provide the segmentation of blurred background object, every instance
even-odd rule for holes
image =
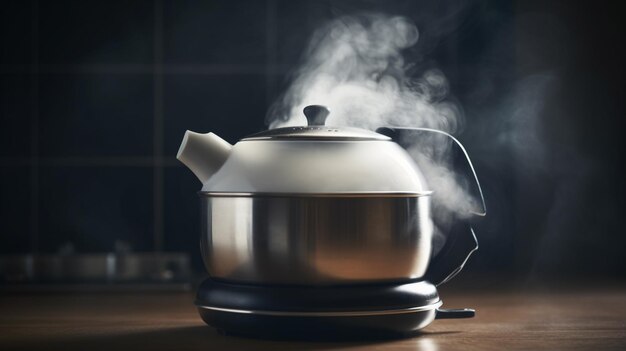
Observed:
[[[626,190],[623,184],[623,150],[624,84],[623,25],[613,2],[529,1],[352,1],[276,0],[254,1],[7,1],[0,13],[0,282],[4,289],[32,284],[41,288],[80,283],[184,288],[204,271],[199,251],[199,181],[173,157],[185,130],[212,131],[233,143],[245,136],[266,129],[266,112],[289,84],[290,73],[296,69],[312,32],[331,18],[364,11],[403,15],[415,22],[420,32],[418,44],[405,53],[417,73],[435,67],[447,76],[451,93],[464,110],[465,124],[457,135],[471,154],[485,193],[489,216],[477,228],[481,249],[466,267],[468,280],[480,281],[479,277],[506,276],[519,282],[587,277],[623,278],[626,268],[623,252],[626,242],[621,215],[625,208]]]

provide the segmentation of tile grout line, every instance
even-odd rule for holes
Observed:
[[[31,132],[30,168],[30,221],[29,219],[30,226],[29,241],[31,253],[37,254],[39,251],[39,239],[40,235],[39,230],[40,189],[39,184],[39,88],[39,52],[38,48],[39,44],[39,38],[38,34],[39,26],[39,5],[38,1],[34,1],[32,10],[33,14],[31,26],[32,33],[31,44],[32,53],[30,66],[31,92]]]
[[[155,0],[154,5],[154,60],[153,71],[154,83],[153,140],[154,165],[153,172],[153,226],[154,234],[153,238],[155,251],[159,252],[163,250],[164,234],[163,202],[164,200],[164,172],[162,163],[163,155],[163,58],[163,2],[160,0]]]
[[[286,73],[290,71],[289,65],[275,63],[255,64],[167,64],[161,63],[160,65],[163,74],[190,74],[194,75],[198,74],[209,75],[253,75],[264,74],[267,72],[281,72]],[[44,74],[148,74],[152,75],[155,68],[155,64],[39,64],[39,73]],[[8,74],[10,75],[21,72],[28,73],[30,70],[30,65],[16,64],[0,64],[0,75]]]
[[[154,167],[158,166],[167,167],[180,167],[184,166],[173,157],[164,157],[160,160],[152,156],[133,156],[109,157],[38,157],[35,163],[32,156],[24,157],[10,158],[0,157],[0,167],[32,167],[36,164],[39,168],[46,167],[89,167],[93,166],[104,167],[127,167],[131,166],[144,167]]]
[[[276,70],[276,45],[277,41],[276,34],[276,13],[277,9],[275,0],[267,0],[266,3],[266,66],[265,74],[266,78],[266,104],[269,109],[274,99],[275,79],[274,74]]]

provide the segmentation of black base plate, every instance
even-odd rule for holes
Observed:
[[[198,291],[196,305],[203,320],[208,324],[227,334],[264,338],[297,339],[372,339],[407,336],[413,335],[431,322],[435,318],[440,301],[436,289],[431,283],[423,281],[388,284],[316,287],[278,286],[264,286],[229,283],[208,279],[203,282]]]
[[[436,310],[409,313],[372,316],[326,317],[299,317],[244,314],[219,311],[199,308],[200,315],[207,324],[216,328],[220,333],[228,335],[268,339],[321,340],[370,340],[407,337],[418,334],[419,330],[430,324],[435,317]]]

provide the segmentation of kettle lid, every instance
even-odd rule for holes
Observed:
[[[341,140],[392,140],[388,136],[359,128],[341,127],[326,126],[325,123],[330,111],[327,107],[319,105],[309,105],[304,108],[303,112],[307,119],[308,126],[298,126],[286,127],[268,130],[248,136],[241,140],[330,140],[334,141]]]

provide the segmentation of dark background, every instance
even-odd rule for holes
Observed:
[[[185,130],[212,131],[233,143],[244,136],[265,129],[266,110],[288,85],[289,74],[299,62],[312,31],[329,19],[365,10],[406,16],[417,22],[421,40],[406,54],[419,67],[439,67],[449,79],[453,96],[465,110],[465,128],[458,136],[472,156],[485,193],[489,215],[476,228],[482,248],[467,267],[469,277],[506,274],[520,280],[560,277],[624,277],[626,240],[623,223],[626,193],[622,173],[624,101],[624,24],[616,1],[291,1],[269,0],[265,1],[19,1],[3,3],[0,12],[0,255],[65,252],[70,248],[79,253],[109,252],[122,245],[136,251],[189,251],[197,272],[203,272],[198,245],[199,221],[198,180],[173,158]]]

